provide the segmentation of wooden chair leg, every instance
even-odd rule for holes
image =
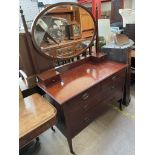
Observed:
[[[37,136],[36,141],[39,142],[39,137],[38,138]]]
[[[73,150],[72,143],[72,139],[68,138],[67,139],[69,147],[71,153],[75,155],[75,154]]]
[[[121,111],[123,110],[122,106],[123,100],[122,98],[121,101],[119,103],[119,107]]]
[[[55,131],[55,130],[53,126],[51,128],[54,133]]]

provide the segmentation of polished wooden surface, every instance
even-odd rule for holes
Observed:
[[[68,100],[72,98],[83,91],[91,87],[96,84],[112,75],[112,74],[117,72],[126,67],[128,65],[106,60],[101,63],[97,64],[94,64],[90,62],[88,62],[73,69],[67,71],[61,74],[61,82],[56,83],[56,84],[51,87],[45,88],[42,84],[38,84],[39,88],[40,87],[48,94],[53,98],[60,104],[62,104]]]
[[[58,117],[57,126],[67,139],[71,153],[74,153],[72,145],[72,138],[75,136],[87,126],[95,119],[103,113],[105,108],[104,108],[107,103],[115,103],[120,100],[120,110],[122,105],[124,89],[127,64],[119,63],[105,59],[97,64],[89,58],[87,58],[76,62],[72,64],[68,64],[57,69],[60,73],[61,78],[61,82],[58,82],[51,86],[46,87],[46,86],[38,82],[38,86],[46,93],[47,97],[51,103],[55,106],[58,112]]]
[[[27,144],[28,142],[40,134],[40,131],[35,131],[37,130],[41,130],[38,128],[42,127],[41,132],[43,131],[43,125],[45,125],[46,124],[46,127],[45,129],[47,129],[47,125],[46,123],[48,122],[49,123],[49,127],[51,127],[54,125],[56,118],[56,109],[50,104],[40,95],[36,93],[30,96],[23,99],[22,97],[21,99],[21,95],[20,93],[19,104],[19,138],[21,141],[20,147],[21,147]],[[36,136],[33,137],[33,134],[34,135]],[[31,134],[32,136],[30,136]],[[37,132],[37,135],[36,134]]]
[[[72,138],[73,137],[83,129],[98,116],[103,113],[105,105],[108,103],[114,103],[118,101],[123,98],[123,91],[125,79],[125,69],[113,74],[109,77],[101,81],[97,84],[83,92],[67,102],[67,103],[63,105],[63,107],[66,123],[68,125],[69,134]]]

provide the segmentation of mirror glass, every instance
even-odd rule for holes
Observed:
[[[94,20],[91,14],[84,8],[76,4],[59,4],[57,5],[52,5],[48,7],[39,14],[35,20],[32,26],[32,39],[34,43],[34,44],[39,51],[52,58],[58,58],[62,59],[69,58],[76,56],[82,53],[92,44],[95,34],[95,27]]]

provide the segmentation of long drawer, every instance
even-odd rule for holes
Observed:
[[[71,137],[73,137],[92,122],[92,121],[102,113],[103,109],[102,109],[103,108],[103,104],[102,104],[102,108],[101,107],[101,103],[100,105],[99,103],[91,109],[85,113],[84,114],[80,113],[77,114],[77,113],[74,115],[69,114],[68,117],[69,115],[70,119],[68,119],[70,134]]]
[[[104,111],[104,107],[107,103],[116,101],[122,98],[124,82],[125,70],[123,70],[111,76],[105,80],[95,86],[84,92],[80,94],[76,97],[69,101],[69,103],[66,103],[64,107],[64,112],[67,125],[70,131],[71,137],[73,137],[90,123]]]
[[[75,97],[67,102],[64,106],[64,108],[63,106],[65,112],[69,113],[84,112],[88,111],[91,108],[95,105],[102,100],[100,96],[100,93],[98,93],[102,91],[101,86],[102,85],[98,84],[96,85],[80,94]]]

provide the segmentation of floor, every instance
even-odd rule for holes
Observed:
[[[134,155],[135,153],[135,119],[134,115],[135,111],[135,96],[134,85],[132,85],[131,88],[131,101],[129,106],[128,107],[124,107],[123,111],[120,111],[116,104],[109,104],[108,103],[106,112],[89,125],[89,126],[82,131],[74,138],[73,139],[73,148],[76,155]],[[50,129],[45,132],[41,135],[39,136],[40,138],[40,144],[35,145],[31,147],[32,148],[20,154],[23,155],[68,155],[72,154],[69,151],[68,144],[66,138],[61,134],[59,130],[55,127],[56,131],[55,133]]]

